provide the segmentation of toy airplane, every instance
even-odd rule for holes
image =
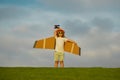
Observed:
[[[35,42],[33,48],[46,49],[55,49],[55,46],[56,42],[55,37],[48,37],[48,38],[37,40]],[[73,42],[67,42],[69,41],[65,42],[64,47],[64,51],[70,53],[77,55],[79,55],[80,57],[81,53],[81,49],[78,45]]]

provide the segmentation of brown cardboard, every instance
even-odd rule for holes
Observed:
[[[54,37],[51,37],[47,38],[35,41],[34,48],[38,48],[47,49],[55,49],[55,44],[56,42]],[[64,48],[65,52],[72,53],[72,54],[81,55],[81,48],[76,44],[72,42],[67,42],[69,41],[65,42]]]

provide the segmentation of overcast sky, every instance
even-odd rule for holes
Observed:
[[[53,67],[54,63],[53,57],[54,50],[37,49],[33,49],[34,41],[37,40],[48,37],[53,36],[54,26],[55,24],[59,24],[65,31],[68,38],[73,40],[76,41],[81,48],[81,56],[79,56],[71,54],[65,52],[65,67],[120,67],[120,0],[0,0],[0,66],[21,66],[48,67]]]

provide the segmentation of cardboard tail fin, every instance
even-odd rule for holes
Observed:
[[[37,41],[36,40],[33,46],[34,49],[36,46]]]

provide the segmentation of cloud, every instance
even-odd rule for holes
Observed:
[[[97,66],[102,66],[106,67],[113,66],[111,67],[119,66],[119,62],[116,60],[118,60],[117,55],[119,56],[118,51],[119,53],[119,49],[118,49],[120,46],[119,47],[119,42],[120,42],[118,38],[119,32],[115,32],[115,30],[114,30],[116,27],[113,20],[109,18],[94,17],[96,18],[92,18],[94,19],[89,21],[91,22],[82,22],[82,20],[72,20],[66,21],[64,25],[66,26],[65,28],[69,34],[68,33],[69,37],[70,37],[75,40],[76,39],[81,47],[82,49],[82,57],[85,57],[85,59],[82,59],[84,62],[80,61],[82,62],[80,63],[85,63],[86,60],[90,59],[89,60],[90,65],[86,62],[88,64],[82,64],[80,65],[80,64],[76,62],[74,62],[80,66],[83,65],[92,66],[92,65]],[[118,63],[114,63],[113,57],[114,59],[115,57],[115,61],[118,62]],[[70,65],[72,65],[68,63],[70,62],[66,62]],[[111,62],[113,63],[110,63]]]
[[[67,32],[66,31],[66,35],[71,36],[77,36],[75,37],[80,36],[78,37],[83,36],[89,33],[89,30],[90,28],[87,23],[82,21],[83,20],[66,20],[64,23],[65,28]]]
[[[35,40],[34,38],[30,38],[30,36],[28,39],[27,35],[25,39],[25,37],[23,38],[22,38],[18,35],[14,34],[14,35],[12,34],[8,34],[10,35],[5,35],[0,37],[1,41],[0,42],[1,46],[0,47],[0,56],[3,58],[0,58],[0,66],[51,66],[50,64],[53,62],[51,62],[52,60],[53,55],[51,55],[53,51],[51,53],[50,51],[48,52],[47,50],[33,49],[34,42]],[[43,61],[46,62],[44,65]],[[49,61],[50,63],[49,65]]]
[[[66,3],[68,3],[67,7],[64,10],[66,10],[68,6],[71,11],[76,8],[75,7],[76,6],[71,6],[72,8],[69,7],[71,5],[77,3],[81,6],[83,6],[83,9],[88,6],[88,8],[93,8],[93,7],[97,9],[95,4],[103,4],[101,3],[107,4],[107,1],[105,2],[103,0],[98,2],[91,2],[92,0],[88,2],[87,0],[83,1],[80,3],[76,0],[65,1],[64,5],[62,6],[60,5],[64,2],[61,1],[59,2],[52,0],[52,2],[41,1],[45,4],[42,5],[48,5],[45,7],[50,7],[50,9],[47,11],[44,6],[39,7],[41,8],[36,7],[20,6],[2,6],[0,10],[1,14],[0,15],[1,19],[0,20],[0,33],[1,31],[0,38],[0,66],[53,66],[54,61],[53,60],[53,52],[55,51],[49,50],[45,50],[41,49],[41,50],[32,48],[35,40],[40,39],[47,37],[52,36],[54,31],[53,26],[55,24],[60,24],[62,28],[66,30],[66,36],[71,39],[76,41],[80,46],[82,50],[82,56],[78,56],[67,53],[65,53],[65,66],[77,67],[82,66],[82,67],[87,66],[94,66],[115,67],[119,67],[119,59],[120,53],[119,55],[120,50],[119,49],[120,42],[119,35],[120,37],[119,28],[119,14],[115,12],[116,13],[111,13],[107,11],[101,11],[97,10],[100,12],[88,10],[88,12],[84,12],[84,10],[82,13],[78,12],[73,13],[69,14],[69,12],[64,13],[64,11],[62,13],[61,9],[64,8]],[[114,2],[107,5],[118,4]],[[51,8],[51,7],[52,5],[54,8]],[[56,11],[53,10],[56,8]],[[85,4],[87,5],[83,5],[83,3]],[[54,5],[52,4],[57,3]],[[76,10],[79,9],[78,7]],[[93,4],[95,5],[90,5]]]
[[[119,0],[113,1],[115,0],[66,0],[62,1],[58,0],[49,0],[51,1],[47,0],[44,0],[40,1],[42,0],[37,0],[38,2],[43,4],[43,8],[50,10],[52,9],[53,10],[61,12],[64,12],[68,14],[69,13],[79,13],[88,12],[92,11],[90,12],[95,11],[111,11],[112,10],[117,11],[118,8],[120,8],[119,4],[120,2]]]
[[[93,25],[99,28],[100,31],[101,29],[101,32],[107,31],[111,31],[110,32],[114,29],[114,23],[111,19],[105,18],[104,19],[100,18],[95,18],[92,23],[93,23]]]
[[[15,18],[20,19],[22,16],[22,18],[26,16],[27,16],[28,13],[27,12],[24,8],[20,7],[16,6],[18,7],[14,6],[6,6],[8,7],[4,6],[0,6],[0,14],[1,12],[0,17],[0,21],[6,20],[17,19]]]

